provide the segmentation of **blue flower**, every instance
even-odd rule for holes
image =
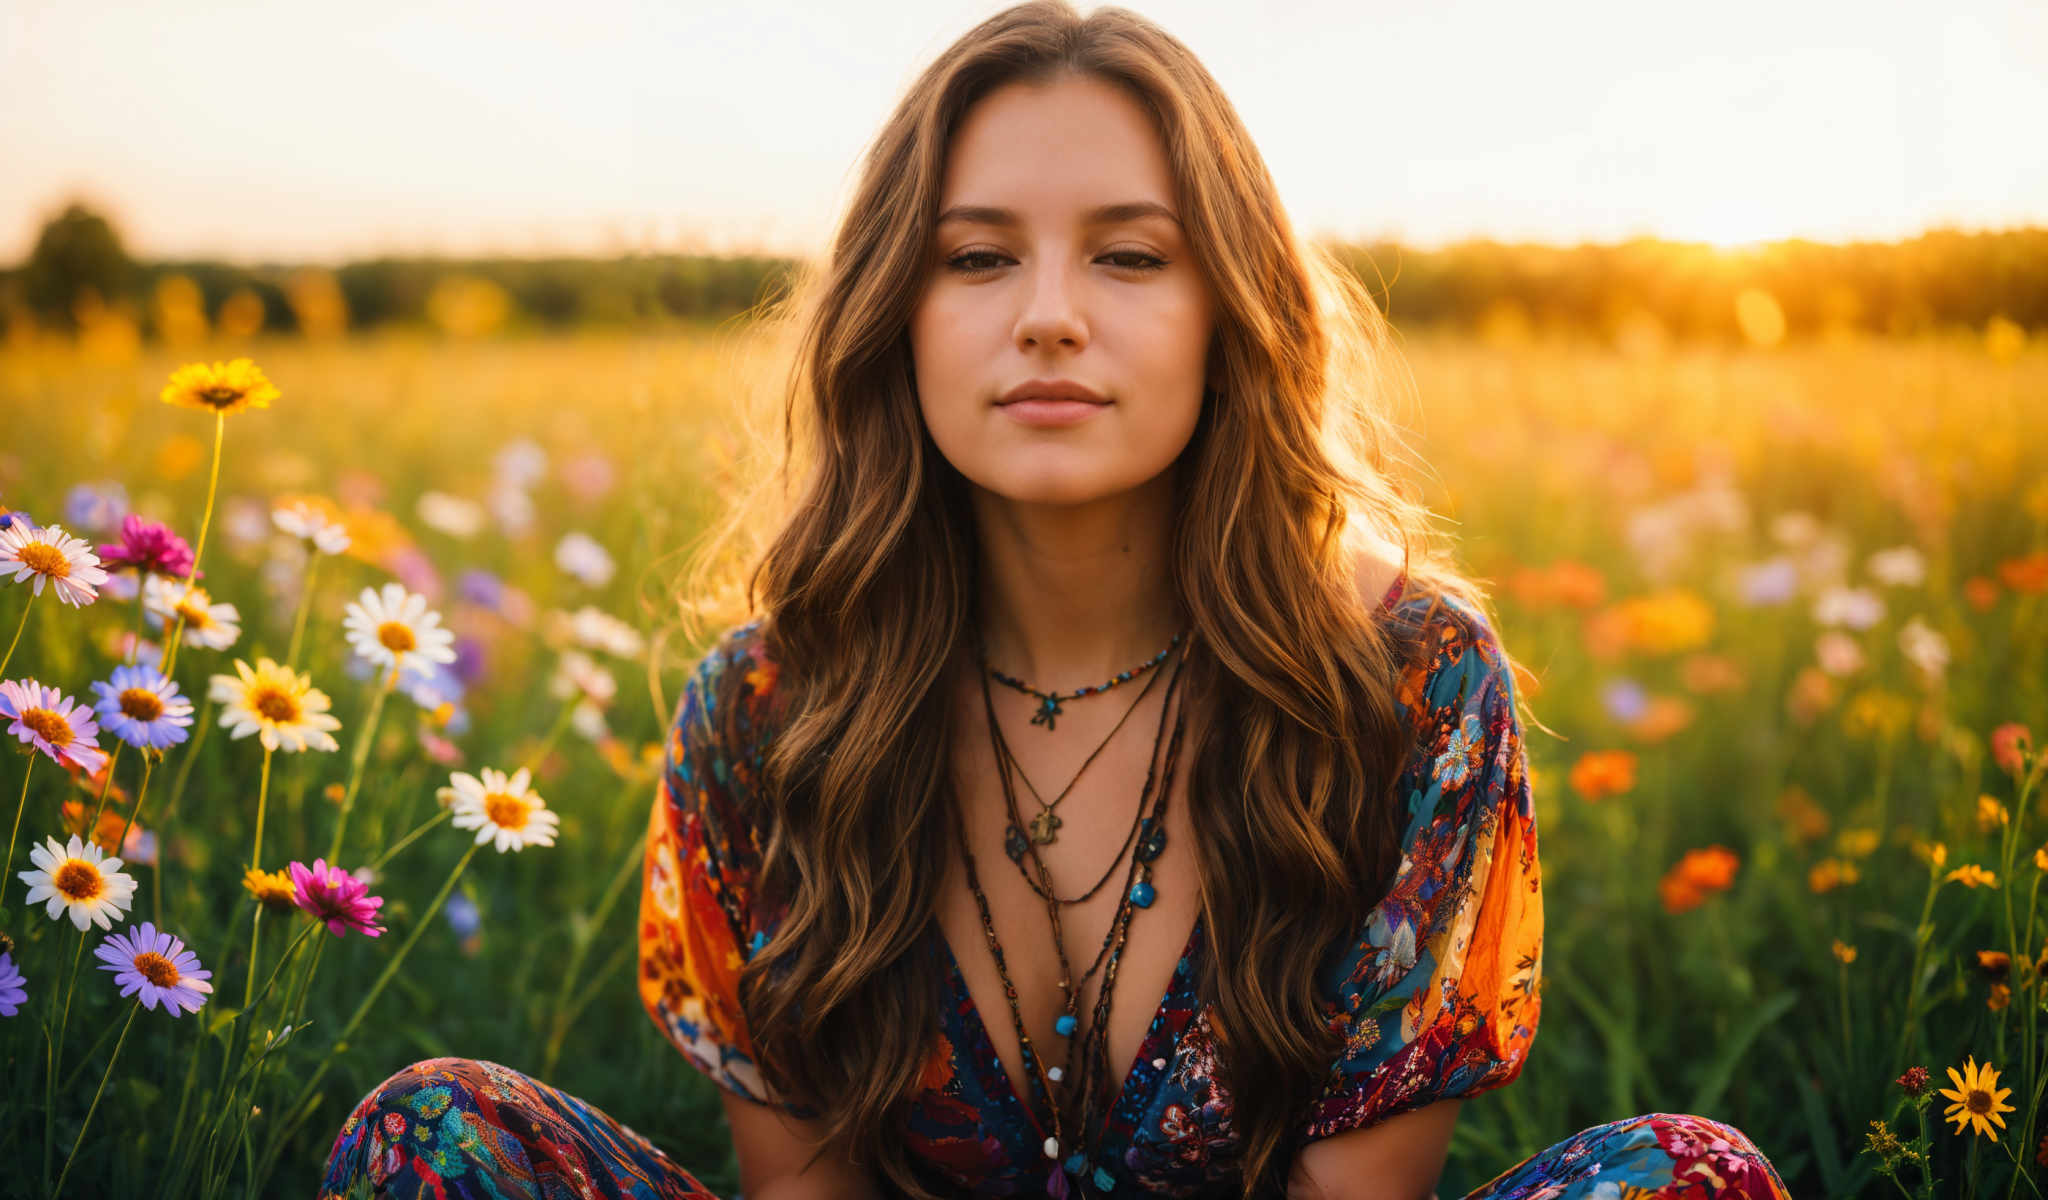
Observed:
[[[117,666],[109,680],[90,685],[100,698],[93,707],[105,729],[133,748],[162,750],[187,740],[193,711],[189,700],[182,696],[178,685],[151,666],[140,664]]]

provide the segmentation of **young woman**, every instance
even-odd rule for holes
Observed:
[[[1140,1194],[1417,1200],[1432,1195],[1461,1100],[1517,1077],[1538,1024],[1542,917],[1535,830],[1511,665],[1477,597],[1393,481],[1374,387],[1385,327],[1354,283],[1293,236],[1261,160],[1223,94],[1186,47],[1131,13],[1048,1],[1002,11],[952,45],[915,83],[875,143],[826,267],[807,290],[790,429],[809,448],[808,490],[755,565],[751,621],[723,630],[685,687],[651,819],[641,917],[641,997],[662,1032],[722,1089],[747,1198]],[[396,1196],[709,1196],[683,1167],[584,1102],[494,1063],[442,1058],[413,1064],[364,1099],[336,1141],[326,1192],[366,1180]],[[1650,1114],[1584,1131],[1510,1169],[1473,1196],[1785,1196],[1774,1170],[1739,1131],[1693,1116]]]

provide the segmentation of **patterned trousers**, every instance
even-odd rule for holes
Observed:
[[[445,1057],[419,1061],[393,1075],[358,1103],[336,1138],[324,1174],[319,1200],[344,1200],[352,1196],[445,1200],[721,1200],[717,1195],[637,1133],[587,1103],[514,1070],[487,1061]],[[1698,1116],[1657,1113],[1632,1117],[1583,1130],[1512,1167],[1462,1200],[1789,1200],[1789,1193],[1764,1155],[1737,1129]]]

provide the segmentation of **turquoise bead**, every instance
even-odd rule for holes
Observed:
[[[1103,1168],[1098,1166],[1094,1171],[1092,1178],[1096,1187],[1105,1191],[1113,1189],[1116,1178]]]
[[[1155,897],[1155,890],[1149,882],[1142,880],[1133,885],[1128,897],[1135,906],[1142,908],[1149,908]]]
[[[1077,1018],[1072,1015],[1062,1015],[1055,1021],[1055,1030],[1060,1036],[1071,1037],[1077,1026]]]
[[[1081,1153],[1077,1152],[1067,1159],[1063,1165],[1066,1171],[1070,1174],[1078,1176],[1085,1167],[1085,1159]]]
[[[749,957],[758,954],[765,945],[767,940],[767,935],[762,931],[758,931],[753,934],[749,944]]]

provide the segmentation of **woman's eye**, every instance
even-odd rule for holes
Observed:
[[[969,265],[977,260],[992,259],[1000,259],[1002,256],[990,251],[970,251],[954,256],[948,260],[948,266],[961,273],[971,275],[984,273],[995,268],[993,265]]]
[[[968,251],[949,258],[946,265],[963,275],[979,275],[995,270],[1007,257],[992,251]],[[1143,251],[1113,251],[1099,257],[1119,269],[1143,271],[1156,271],[1166,266],[1164,260]]]

